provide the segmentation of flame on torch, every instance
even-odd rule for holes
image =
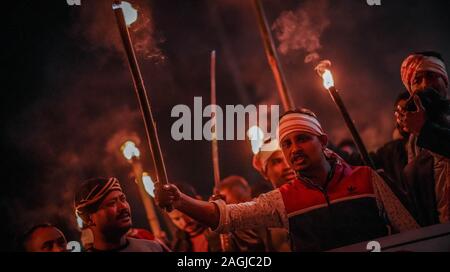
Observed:
[[[129,3],[125,1],[120,1],[122,2],[116,1],[115,1],[113,5],[113,9],[117,9],[120,8],[122,9],[126,24],[129,26],[134,23],[137,19],[137,17],[138,13],[136,9],[134,9],[132,5]]]
[[[323,81],[323,86],[327,89],[331,89],[329,88],[334,87],[334,80],[332,74],[330,70],[331,65],[331,61],[327,60],[322,60],[315,68],[316,72],[322,77]]]
[[[332,87],[334,87],[334,82],[332,74],[330,71],[331,70],[326,69],[322,76],[323,80],[323,84],[326,89],[328,89]]]
[[[83,229],[84,225],[83,227],[83,221],[78,215],[77,213],[76,218],[76,219],[78,227],[80,230]]]
[[[144,185],[145,190],[148,194],[154,198],[154,183],[152,179],[148,173],[147,172],[143,172],[142,176],[142,180]]]
[[[255,125],[255,126],[250,127],[247,133],[251,143],[252,151],[255,155],[258,153],[259,153],[260,149],[263,144],[264,140],[264,134],[263,130],[259,127]]]
[[[122,145],[121,149],[124,156],[127,160],[131,160],[134,157],[139,158],[140,154],[140,152],[133,141],[127,141]]]

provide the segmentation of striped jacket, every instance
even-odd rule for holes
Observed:
[[[322,251],[358,242],[370,240],[389,234],[390,227],[397,232],[410,229],[418,228],[417,223],[376,172],[367,167],[352,167],[341,160],[334,160],[334,173],[325,188],[321,188],[313,184],[306,179],[298,179],[266,194],[262,195],[250,202],[231,205],[226,205],[220,201],[216,201],[220,214],[220,221],[216,232],[226,232],[241,229],[260,227],[283,227],[289,230],[294,251]]]

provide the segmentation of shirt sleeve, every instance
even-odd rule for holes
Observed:
[[[280,191],[276,189],[268,193],[260,195],[259,197],[251,201],[243,203],[226,205],[222,200],[213,201],[220,212],[220,219],[218,227],[212,231],[219,233],[225,233],[238,230],[258,228],[259,227],[269,227],[288,228],[288,220],[282,196]]]
[[[401,232],[414,229],[418,229],[419,225],[400,201],[395,195],[383,179],[374,171],[372,171],[372,182],[378,205],[381,211],[386,215],[391,227],[397,232]]]

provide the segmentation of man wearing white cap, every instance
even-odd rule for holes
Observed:
[[[261,175],[266,181],[270,182],[274,190],[295,179],[295,173],[289,165],[285,158],[279,145],[278,140],[269,138],[265,140],[258,153],[253,156],[253,166]],[[286,229],[280,228],[267,228],[268,232],[268,236],[271,242],[272,250],[278,252],[288,252],[292,251],[291,246],[291,242],[289,237],[289,233]]]
[[[376,172],[367,167],[351,167],[335,154],[326,148],[327,137],[314,114],[309,111],[298,110],[288,112],[281,117],[279,125],[279,135],[280,145],[284,155],[291,167],[297,174],[297,179],[259,197],[252,201],[235,205],[225,205],[222,201],[204,202],[189,198],[172,185],[156,186],[156,197],[160,206],[172,205],[209,226],[217,232],[224,232],[259,227],[282,227],[288,229],[292,240],[293,250],[298,251],[323,251],[363,241],[371,240],[389,234],[389,227],[398,232],[419,227],[416,222]]]
[[[261,147],[258,153],[254,155],[253,160],[253,166],[261,175],[266,181],[270,182],[274,189],[280,187],[290,181],[295,180],[295,173],[289,165],[285,158],[279,145],[277,139],[272,139],[268,138]]]
[[[450,157],[450,126],[449,117],[450,105],[447,99],[449,82],[445,64],[440,54],[435,52],[419,52],[408,56],[403,62],[401,68],[401,75],[402,81],[411,96],[410,100],[405,108],[399,107],[396,113],[397,120],[405,130],[412,134],[416,140],[418,147],[425,148],[443,156]]]
[[[407,145],[408,163],[404,170],[405,184],[415,206],[415,216],[419,223],[423,226],[446,222],[450,221],[450,102],[447,98],[449,81],[444,60],[438,52],[421,52],[412,54],[405,59],[401,66],[401,80],[411,96],[405,107],[398,107],[396,113],[397,121],[403,129],[411,134]]]

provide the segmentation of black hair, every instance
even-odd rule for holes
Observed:
[[[41,223],[43,224],[38,224],[33,226],[25,232],[19,237],[18,242],[17,249],[24,252],[27,251],[26,248],[26,243],[30,240],[32,236],[38,229],[47,228],[57,228],[56,226],[50,223]]]
[[[193,198],[197,198],[198,196],[198,195],[194,187],[188,184],[180,182],[176,182],[172,183],[174,185],[182,192],[187,195]]]
[[[248,183],[243,177],[232,175],[234,176],[230,176],[222,180],[215,188],[216,191],[221,191],[226,189],[230,189],[236,186],[240,186],[244,188],[250,188]]]
[[[346,146],[350,146],[356,148],[356,146],[353,140],[346,138],[348,139],[343,139],[338,145],[337,147],[340,149]]]

